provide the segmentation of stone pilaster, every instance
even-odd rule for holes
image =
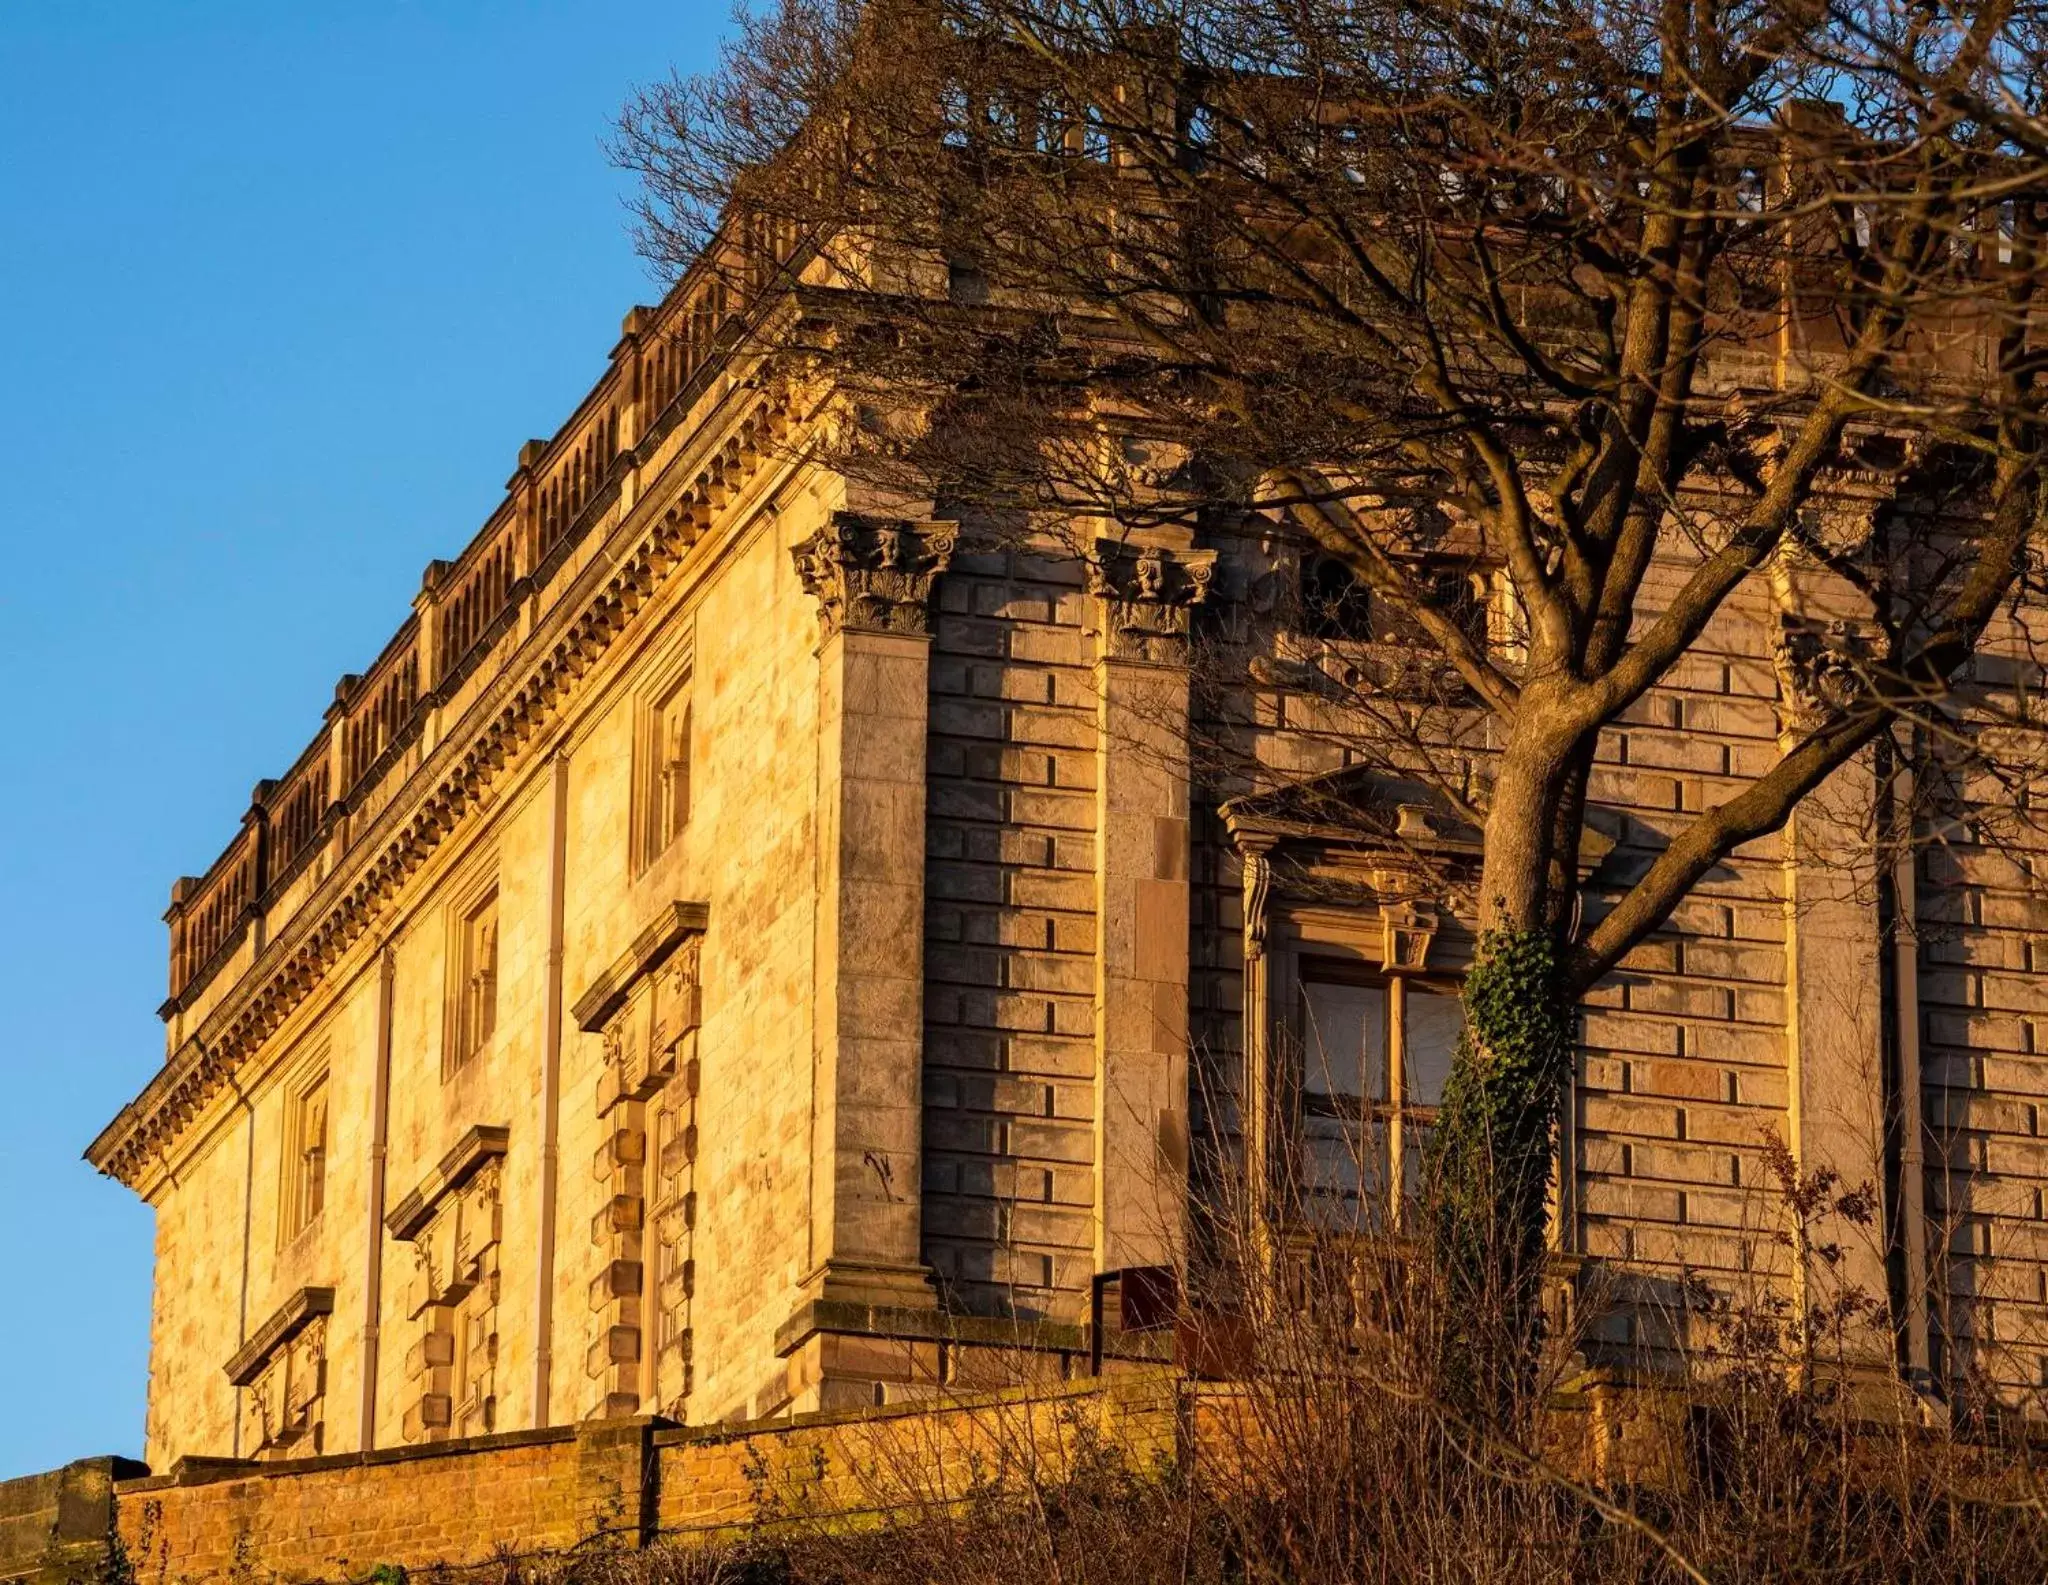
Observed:
[[[1883,1001],[1876,887],[1878,858],[1868,826],[1874,802],[1873,768],[1867,752],[1839,769],[1795,810],[1784,831],[1787,1060],[1787,1143],[1804,1174],[1833,1170],[1843,1190],[1884,1183]],[[1831,710],[1849,703],[1863,682],[1859,626],[1845,592],[1822,583],[1811,568],[1781,565],[1773,571],[1781,626],[1773,657],[1780,684],[1780,740],[1788,750]],[[1829,1268],[1794,1272],[1801,1302],[1826,1303],[1836,1289],[1854,1288],[1881,1302],[1888,1291],[1882,1214],[1869,1228],[1841,1226],[1835,1218],[1815,1231],[1816,1240],[1841,1243],[1843,1257]],[[1889,1346],[1889,1337],[1876,1327],[1869,1338],[1873,1349]]]
[[[1089,571],[1097,649],[1095,680],[1098,700],[1095,1213],[1095,1259],[1098,1272],[1176,1264],[1183,1246],[1188,1148],[1189,845],[1190,841],[1187,648],[1194,607],[1206,601],[1215,565],[1214,553],[1134,547],[1100,541]]]
[[[819,602],[818,866],[810,1267],[804,1278],[804,1309],[784,1331],[786,1354],[820,1331],[862,1328],[861,1315],[878,1307],[929,1307],[935,1299],[921,1251],[924,876],[930,596],[954,549],[957,526],[841,514],[792,552],[801,583]],[[820,1407],[833,1407],[832,1382],[807,1382]]]

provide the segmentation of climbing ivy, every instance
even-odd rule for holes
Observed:
[[[1549,932],[1493,930],[1481,936],[1464,990],[1465,1028],[1429,1147],[1426,1180],[1434,1263],[1446,1290],[1445,1374],[1470,1411],[1496,1417],[1518,1401],[1542,1337],[1540,1291],[1547,1199],[1560,1104],[1573,1056],[1573,1005],[1564,990],[1561,953]]]

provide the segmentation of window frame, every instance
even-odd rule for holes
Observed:
[[[1286,1059],[1275,1076],[1285,1131],[1282,1149],[1298,1175],[1289,1210],[1307,1216],[1315,1202],[1306,1160],[1316,1121],[1384,1130],[1359,1153],[1360,1166],[1377,1157],[1382,1181],[1376,1189],[1362,1171],[1357,1190],[1360,1213],[1384,1214],[1384,1224],[1399,1230],[1407,1218],[1410,1182],[1420,1180],[1420,1137],[1436,1122],[1441,1106],[1412,1100],[1407,1043],[1409,997],[1413,991],[1458,998],[1462,975],[1387,964],[1365,939],[1347,940],[1325,931],[1304,929],[1297,921],[1275,957],[1276,980],[1268,1006],[1273,1048]],[[1312,1045],[1308,1027],[1308,988],[1319,984],[1383,989],[1382,1031],[1384,1098],[1375,1099],[1362,1081],[1358,1097],[1312,1097],[1307,1066]],[[1376,913],[1362,910],[1357,921],[1360,936],[1377,935],[1382,925]],[[1416,1155],[1413,1181],[1408,1156]]]
[[[494,863],[477,871],[449,902],[446,956],[447,981],[442,1062],[444,1082],[462,1071],[492,1046],[497,1030],[503,959],[501,896],[498,871]],[[478,974],[475,924],[488,911],[491,916],[488,1011],[477,1014],[470,989]]]
[[[326,1202],[332,1138],[332,1093],[327,1052],[323,1049],[301,1063],[283,1085],[278,1247],[290,1246],[322,1220]],[[320,1120],[320,1144],[317,1151],[306,1149],[308,1115],[316,1109]],[[309,1164],[317,1158],[317,1169]]]
[[[631,873],[637,879],[675,847],[689,827],[696,766],[694,635],[654,667],[649,682],[636,693],[634,731],[631,814]],[[683,740],[679,796],[675,793],[673,772],[677,762],[667,757],[668,721],[680,703]]]

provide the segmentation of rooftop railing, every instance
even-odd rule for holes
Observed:
[[[524,446],[504,501],[457,560],[430,564],[410,617],[366,673],[342,678],[323,728],[283,779],[258,783],[239,832],[203,876],[179,878],[171,893],[169,992],[165,1016],[184,1006],[232,957],[252,926],[323,851],[344,852],[368,821],[352,817],[378,804],[377,791],[401,769],[428,711],[451,693],[504,636],[518,607],[611,508],[628,464],[644,461],[705,394],[696,378],[735,338],[737,297],[719,268],[699,266],[657,307],[631,310],[607,371],[556,436]],[[752,266],[745,277],[757,285],[763,272]]]

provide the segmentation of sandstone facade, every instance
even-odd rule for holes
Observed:
[[[1304,550],[1262,523],[1118,540],[1024,542],[869,495],[804,458],[812,411],[739,352],[716,281],[695,279],[629,319],[608,371],[557,437],[525,447],[505,501],[458,561],[430,566],[410,618],[366,673],[346,678],[306,754],[258,795],[219,862],[173,889],[167,1065],[90,1150],[158,1215],[147,1460],[329,1456],[656,1413],[688,1425],[885,1403],[1000,1370],[1021,1344],[1060,1374],[1115,1348],[1119,1278],[1179,1260],[1204,1137],[1343,1197],[1344,1118],[1366,1109],[1390,1180],[1413,1172],[1468,936],[1444,899],[1418,896],[1402,851],[1456,865],[1473,838],[1406,787],[1355,766],[1318,676],[1385,660],[1385,637],[1293,634],[1224,701],[1199,684],[1199,644],[1305,577]],[[2019,861],[1959,833],[1934,860],[1881,874],[1855,816],[1868,766],[1721,871],[1588,1002],[1554,1235],[1561,1256],[1737,1277],[1775,1259],[1759,1225],[1764,1135],[1884,1189],[1883,1224],[1849,1252],[1847,1275],[1901,1306],[1898,1367],[1934,1380],[1975,1358],[2030,1384],[2048,1368],[2047,1000],[2034,973],[2048,910]],[[1798,679],[1781,642],[1785,591],[1760,585],[1732,604],[1678,674],[1609,735],[1593,790],[1603,837],[1590,887],[1623,881],[1679,822],[1770,761]],[[1399,844],[1332,826],[1331,801],[1396,810]],[[1639,1341],[1646,1317],[1618,1309],[1600,1335]],[[1198,745],[1215,740],[1256,773],[1219,772]],[[546,1440],[506,1450],[507,1463],[555,1459]]]

